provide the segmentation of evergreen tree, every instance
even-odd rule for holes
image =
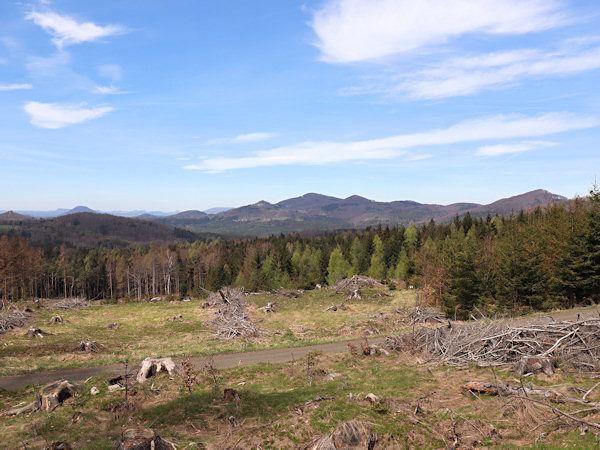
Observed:
[[[384,258],[384,253],[383,244],[379,236],[375,234],[373,241],[374,250],[371,258],[369,270],[369,276],[379,280],[384,280],[386,273],[386,268]]]
[[[348,274],[351,270],[350,264],[346,261],[340,248],[336,247],[332,252],[330,256],[327,271],[327,281],[329,285],[333,285],[349,275]]]

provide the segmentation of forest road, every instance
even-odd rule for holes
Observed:
[[[308,346],[268,349],[234,353],[224,353],[212,355],[214,366],[219,369],[224,369],[238,366],[262,363],[283,363],[302,358],[312,351],[321,351],[326,354],[342,353],[348,351],[348,343],[358,344],[365,339],[354,339],[331,343]],[[9,376],[0,376],[0,389],[15,390],[30,385],[46,384],[63,378],[73,382],[81,381],[93,376],[104,375],[116,375],[124,372],[124,364],[117,363],[108,365],[29,373]],[[574,320],[600,317],[600,311],[594,307],[585,309],[565,310],[532,316],[509,319],[500,319],[499,322],[511,322],[517,325],[554,321]],[[209,356],[197,356],[189,358],[195,369],[199,371],[210,358]],[[368,338],[370,343],[380,344],[384,341],[384,337]],[[140,366],[140,362],[133,362],[129,370],[136,373]],[[182,358],[174,358],[178,363]]]
[[[348,352],[348,344],[358,345],[365,339],[356,339],[308,346],[269,349],[232,353],[212,354],[213,364],[218,369],[224,369],[238,366],[251,365],[261,363],[283,363],[302,358],[312,351],[320,351],[324,354],[330,354]],[[22,388],[28,385],[35,385],[51,383],[57,380],[66,379],[72,382],[78,382],[94,376],[105,375],[110,376],[124,373],[124,365],[120,363],[114,364],[39,372],[35,372],[18,375],[0,376],[0,389],[13,390]],[[199,370],[210,360],[210,356],[189,357],[195,370]],[[380,344],[384,341],[385,337],[367,338],[370,344]],[[134,374],[139,370],[141,362],[132,362],[129,371]],[[182,358],[173,358],[176,362],[180,362]]]

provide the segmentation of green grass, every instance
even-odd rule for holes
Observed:
[[[137,361],[149,356],[191,356],[282,347],[302,346],[363,337],[367,332],[374,335],[398,332],[404,325],[396,323],[400,316],[392,312],[394,308],[407,305],[413,301],[413,291],[392,291],[393,297],[376,297],[377,290],[364,290],[365,300],[344,301],[344,295],[337,295],[331,290],[311,291],[299,298],[288,298],[274,295],[246,296],[250,315],[265,335],[258,339],[223,341],[214,336],[214,331],[204,324],[214,316],[214,309],[201,309],[202,299],[190,302],[134,302],[114,304],[100,304],[77,310],[62,311],[47,309],[34,310],[30,325],[52,333],[42,338],[31,338],[24,336],[27,328],[3,334],[0,349],[0,375],[9,375],[44,370],[52,370],[114,363],[125,360]],[[73,351],[74,347],[83,340],[94,340],[103,346],[101,352],[91,354]],[[277,313],[267,315],[257,309],[270,301],[276,301]],[[340,305],[343,301],[351,310],[323,313],[324,309],[332,304]],[[59,313],[66,322],[49,325],[50,317]],[[115,322],[121,325],[115,329],[108,329],[107,325]],[[386,311],[386,318],[371,316]],[[183,320],[171,320],[175,315],[183,315]]]

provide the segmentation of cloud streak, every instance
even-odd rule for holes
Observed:
[[[311,25],[317,37],[315,44],[319,49],[323,60],[335,63],[345,63],[376,60],[413,51],[422,48],[446,43],[451,39],[471,33],[481,33],[495,35],[516,35],[542,31],[563,25],[568,20],[561,11],[561,3],[557,0],[418,0],[329,0],[324,7],[315,12]]]
[[[103,107],[86,108],[83,104],[75,105],[69,105],[53,103],[27,102],[24,106],[24,110],[30,117],[30,121],[32,125],[42,128],[51,129],[57,129],[76,124],[101,117],[115,109],[107,106]]]
[[[0,91],[4,91],[23,90],[32,89],[33,87],[32,85],[27,83],[21,84],[16,84],[12,83],[14,84],[0,84]]]
[[[212,139],[207,142],[208,145],[216,145],[232,143],[248,143],[264,141],[272,138],[276,136],[276,133],[258,132],[242,134],[232,138],[218,138]]]
[[[79,22],[69,16],[60,14],[53,12],[38,12],[34,10],[25,17],[32,21],[53,36],[52,42],[60,49],[67,45],[85,42],[93,42],[109,36],[122,34],[126,31],[124,27],[117,25],[100,26],[90,22]]]
[[[593,117],[579,116],[567,113],[548,113],[535,117],[528,117],[512,115],[501,115],[464,121],[447,128],[418,133],[398,135],[385,138],[350,142],[305,142],[256,152],[246,157],[226,157],[206,159],[197,164],[186,165],[183,169],[196,170],[213,173],[229,170],[288,165],[319,165],[368,160],[388,160],[407,155],[407,160],[416,160],[415,155],[407,153],[407,149],[422,147],[439,146],[480,141],[536,137],[600,126],[600,120]]]
[[[553,142],[543,141],[524,141],[519,143],[512,143],[506,144],[490,145],[479,147],[475,155],[482,156],[497,156],[509,154],[515,154],[539,149],[552,147],[557,144]]]

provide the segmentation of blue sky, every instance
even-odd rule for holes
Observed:
[[[262,199],[275,202],[312,191],[343,198],[355,194],[382,201],[409,199],[427,203],[486,202],[540,188],[568,196],[585,195],[600,172],[600,6],[596,0],[327,0],[312,1],[106,0],[99,2],[52,0],[25,2],[4,0],[0,10],[0,210],[51,209],[82,204],[101,210],[180,210],[245,205]]]

